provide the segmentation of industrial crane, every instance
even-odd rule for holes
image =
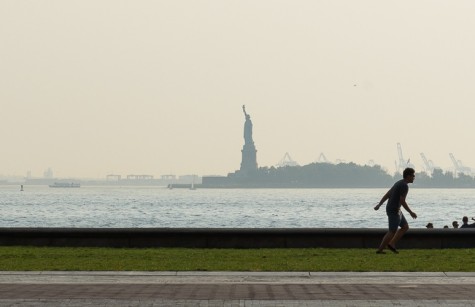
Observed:
[[[319,159],[318,157],[317,162],[322,163],[330,163],[330,162],[326,157],[323,152],[321,154],[320,152]]]
[[[288,152],[286,152],[284,156],[279,162],[276,166],[278,167],[293,166],[298,166],[299,164],[291,158]]]
[[[413,168],[414,168],[414,166],[411,162],[410,164],[410,159],[409,159],[406,161],[403,156],[401,144],[399,143],[397,143],[398,156],[399,160],[400,161],[396,162],[396,171],[403,173],[401,171],[408,167]]]
[[[428,160],[425,155],[424,153],[420,153],[420,154],[425,166],[425,170],[428,175],[431,175],[435,169],[440,169],[439,167],[435,166],[432,160]]]
[[[461,161],[456,159],[452,153],[449,153],[449,155],[451,159],[454,166],[454,174],[456,178],[459,174],[463,174],[470,175],[471,173],[471,168],[464,166],[463,165]]]

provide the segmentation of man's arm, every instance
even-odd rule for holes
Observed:
[[[412,218],[416,219],[417,217],[416,213],[415,213],[411,210],[406,202],[405,198],[407,197],[404,195],[400,197],[400,203],[404,208],[411,216]]]
[[[390,195],[390,191],[392,190],[388,190],[388,191],[382,198],[378,204],[374,208],[374,210],[378,210],[384,202],[388,200]]]

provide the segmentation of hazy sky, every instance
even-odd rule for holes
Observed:
[[[451,167],[450,151],[467,166],[475,167],[475,113],[475,2],[471,0],[445,1],[318,0],[286,1],[273,0],[105,1],[40,1],[0,0],[0,175],[26,175],[28,169],[39,178],[49,166],[60,177],[104,177],[108,174],[172,174],[225,175],[240,167],[244,119],[241,107],[244,103],[254,125],[253,133],[259,167],[275,165],[287,152],[302,165],[316,161],[322,151],[332,161],[339,159],[365,165],[370,159],[394,172],[398,141],[402,144],[404,154],[420,171],[423,166],[421,152],[443,169]]]

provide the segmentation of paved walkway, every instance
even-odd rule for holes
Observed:
[[[475,306],[475,272],[449,273],[451,272],[411,273],[394,272],[390,273],[365,272],[361,273],[345,272],[328,273],[318,272],[179,272],[4,272],[0,273],[0,306],[387,306],[400,305],[409,306]]]

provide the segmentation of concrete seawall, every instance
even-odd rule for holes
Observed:
[[[351,228],[341,229],[332,228],[262,229],[221,228],[217,229],[199,228],[58,228],[0,228],[0,246],[43,246],[58,247],[62,246],[77,247],[131,247],[135,248],[156,247],[224,248],[307,248],[314,247],[337,248],[377,248],[387,229],[355,229]],[[475,248],[475,229],[410,229],[397,246],[401,248]]]

